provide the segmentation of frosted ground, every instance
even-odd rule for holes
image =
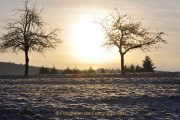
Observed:
[[[90,76],[77,76],[79,77],[71,76],[34,76],[26,77],[8,76],[0,77],[0,120],[6,119],[9,120],[29,119],[33,120],[37,119],[42,120],[46,119],[55,120],[61,120],[65,119],[69,120],[84,119],[102,119],[100,120],[109,119],[118,119],[116,120],[125,119],[163,119],[173,119],[177,120],[180,119],[180,73],[157,73],[155,74],[131,75],[123,77],[118,77],[114,75]]]

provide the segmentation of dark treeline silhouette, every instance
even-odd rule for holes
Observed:
[[[69,67],[65,69],[62,73],[63,74],[77,74],[90,73],[95,73],[95,69],[94,71],[92,67],[90,67],[90,68],[86,70],[87,69],[83,70],[80,70],[76,67],[72,69],[70,69]]]
[[[51,68],[44,67],[42,66],[39,71],[39,74],[84,74],[99,73],[105,74],[106,73],[121,73],[121,70],[119,69],[115,69],[111,68],[113,69],[103,68],[99,68],[96,70],[95,70],[91,67],[90,67],[87,69],[81,70],[76,67],[75,67],[72,69],[68,67],[61,72],[57,72],[59,71],[54,67],[50,69]],[[129,66],[125,65],[124,67],[125,72],[132,72],[130,73],[137,72],[153,72],[155,67],[154,66],[153,68],[154,64],[150,57],[146,55],[145,60],[143,60],[142,66],[138,65],[136,65],[136,66],[132,64]]]
[[[137,65],[136,66],[133,64],[132,64],[129,66],[125,65],[124,68],[125,72],[144,72],[144,70],[141,66]]]
[[[154,68],[157,68],[155,67],[154,67],[154,63],[153,62],[149,56],[147,56],[146,56],[144,61],[143,59],[143,62],[142,67],[138,65],[136,65],[136,66],[132,64],[129,66],[125,65],[124,67],[126,68],[124,68],[125,72],[154,72]]]
[[[75,67],[74,69],[70,69],[69,67],[65,69],[62,73],[63,74],[78,74],[82,72],[77,68]]]
[[[125,72],[153,72],[155,67],[154,66],[153,68],[154,64],[150,57],[148,55],[147,57],[146,55],[145,60],[143,60],[142,66],[138,65],[136,65],[136,66],[132,64],[129,66],[125,65],[124,67],[126,68],[124,68]],[[62,73],[63,74],[79,74],[94,73],[119,73],[122,71],[119,69],[115,69],[111,68],[113,69],[103,68],[99,68],[96,70],[95,71],[92,67],[88,68],[90,69],[80,70],[76,67],[72,69],[71,70],[68,66]]]
[[[72,69],[68,67],[65,69],[64,70],[56,69],[55,66],[51,68],[45,67],[44,66],[40,67],[30,66],[29,69],[29,73],[30,75],[43,74],[81,74],[98,73],[120,73],[121,71],[118,67],[117,69],[103,68],[99,68],[95,70],[94,71],[93,67],[89,67],[88,69],[81,70],[76,67],[75,67]],[[18,64],[12,63],[0,62],[0,75],[23,75],[24,73],[24,64]],[[142,66],[138,65],[131,64],[130,66],[126,65],[125,66],[125,72],[153,72],[156,67],[155,68],[152,59],[148,56],[147,55],[143,61]]]
[[[56,67],[50,68],[42,66],[39,70],[39,74],[59,74],[61,72],[55,68]]]
[[[97,73],[120,73],[121,72],[119,68],[117,69],[112,69],[114,68],[110,69],[104,68],[99,68],[98,70],[97,68]]]
[[[80,70],[76,67],[72,69],[71,70],[68,66],[62,73],[63,74],[82,74],[97,73],[120,73],[120,69],[111,69],[103,68],[99,68],[96,70],[95,70],[91,67],[88,69]]]

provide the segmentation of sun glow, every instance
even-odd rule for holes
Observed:
[[[75,38],[74,42],[78,55],[81,59],[81,60],[92,63],[101,63],[107,61],[109,57],[109,55],[105,48],[103,48],[101,47],[102,43],[104,40],[104,36],[99,25],[91,22],[89,21],[86,21],[82,22],[78,25],[77,26],[75,32]]]

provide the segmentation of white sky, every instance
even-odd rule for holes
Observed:
[[[90,23],[89,27],[93,26],[91,22],[93,14],[93,12],[96,16],[101,17],[105,16],[112,8],[118,8],[122,13],[126,13],[130,15],[134,18],[138,20],[143,20],[143,24],[145,27],[149,27],[151,31],[157,30],[162,31],[168,34],[165,38],[169,44],[162,44],[158,50],[154,49],[150,52],[144,52],[137,50],[130,52],[125,55],[125,64],[129,65],[133,63],[133,64],[137,64],[142,65],[142,60],[144,60],[145,56],[148,55],[152,58],[158,71],[159,70],[176,71],[180,71],[180,30],[180,0],[32,0],[37,2],[37,4],[40,8],[43,7],[42,18],[51,28],[59,27],[63,29],[60,35],[62,39],[63,43],[55,50],[51,52],[45,52],[45,57],[37,53],[31,53],[29,57],[30,57],[30,65],[39,66],[45,66],[50,67],[55,66],[56,68],[63,69],[69,66],[71,68],[75,67],[82,69],[91,67],[96,68],[102,67],[109,68],[120,68],[120,57],[118,51],[115,49],[106,53],[106,49],[99,46],[102,51],[104,56],[97,58],[98,62],[93,59],[89,58],[81,53],[82,49],[78,53],[77,47],[83,46],[85,50],[87,44],[92,44],[87,42],[84,45],[82,41],[77,41],[79,33],[78,32],[79,29],[87,29],[81,26],[89,24]],[[14,14],[13,9],[17,9],[22,7],[22,0],[0,0],[0,36],[5,33],[4,28],[8,20],[9,19],[14,18]],[[7,62],[24,63],[24,53],[12,54],[14,53],[0,53],[0,62]],[[87,34],[86,42],[90,40],[94,34]]]

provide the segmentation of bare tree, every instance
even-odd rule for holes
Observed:
[[[135,21],[132,17],[125,14],[125,15],[120,14],[120,12],[115,8],[113,12],[108,15],[103,19],[96,18],[93,22],[97,23],[102,26],[104,34],[105,34],[105,41],[102,45],[102,46],[106,46],[108,50],[115,46],[119,49],[119,51],[121,58],[121,74],[124,75],[124,55],[131,50],[138,49],[138,48],[143,50],[144,51],[149,51],[151,47],[159,48],[159,44],[157,43],[166,43],[166,41],[161,37],[166,34],[163,32],[150,32],[149,29],[143,28],[142,26],[142,22],[138,21]]]
[[[54,29],[49,31],[51,32],[47,33],[45,31],[47,30],[43,27],[45,27],[45,23],[43,22],[41,17],[40,15],[42,10],[38,10],[36,6],[37,5],[30,2],[32,1],[28,0],[25,0],[23,9],[18,9],[14,11],[17,11],[15,15],[19,16],[15,19],[12,19],[12,22],[7,24],[7,26],[5,29],[8,31],[6,35],[5,33],[0,39],[2,43],[1,42],[0,48],[1,52],[5,52],[9,50],[10,51],[14,53],[18,53],[19,51],[23,51],[25,54],[25,63],[26,61],[25,68],[25,76],[29,75],[28,74],[29,58],[28,53],[32,51],[39,52],[37,53],[42,53],[47,49],[55,49],[57,43],[61,43],[61,41],[58,37],[58,34],[60,29]]]

